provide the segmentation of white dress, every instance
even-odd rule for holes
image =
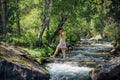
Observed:
[[[64,32],[62,32],[62,36],[60,36],[60,40],[58,46],[56,47],[61,48],[66,48],[66,44],[65,37],[63,36],[65,36]]]

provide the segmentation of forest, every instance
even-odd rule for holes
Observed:
[[[120,22],[120,0],[1,0],[0,5],[0,63],[0,80],[120,80]],[[59,54],[55,59],[51,57],[54,53],[60,39],[58,31],[60,28],[64,29],[65,35],[65,39],[67,47],[66,56],[67,54],[67,59],[63,60]],[[88,41],[87,44],[81,44],[82,40]],[[69,47],[72,49],[69,51]],[[115,47],[110,47],[113,45]]]
[[[1,0],[1,5],[0,3],[1,8],[0,13],[1,18],[0,21],[0,41],[3,42],[9,43],[14,45],[21,46],[33,49],[36,48],[41,49],[41,51],[46,52],[53,52],[54,48],[50,45],[58,43],[57,30],[60,26],[61,27],[65,30],[66,34],[66,40],[67,44],[71,44],[75,42],[80,40],[82,38],[88,38],[88,39],[96,36],[100,36],[102,38],[98,40],[102,40],[109,41],[119,44],[120,44],[120,16],[120,4],[119,0]]]

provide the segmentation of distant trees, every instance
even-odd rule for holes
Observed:
[[[117,43],[120,44],[120,1],[118,0],[111,0],[112,4],[111,2],[110,8],[110,12],[109,13],[110,17],[112,17],[113,18],[115,23],[116,23],[116,26],[115,26],[117,29],[117,34],[116,32],[117,38]]]
[[[116,33],[115,32],[116,39],[116,43],[120,44],[120,15],[119,17],[120,13],[120,1],[118,0],[111,0],[111,5],[109,7],[110,11],[108,13],[109,16],[108,17],[112,19],[114,20],[112,21],[116,24],[115,25],[114,29]]]
[[[18,1],[20,0],[11,1],[7,0],[1,0],[1,15],[2,29],[1,28],[2,34],[2,36],[4,39],[6,35],[7,37],[7,32],[12,31],[12,27],[9,26],[12,25],[13,25],[16,19],[16,33],[17,31],[19,36],[20,34],[20,24],[19,19],[20,21],[19,16],[19,5],[18,7],[19,3]],[[16,6],[11,6],[13,4]],[[16,17],[15,19],[15,15],[16,13]]]
[[[1,9],[0,13],[1,17],[1,27],[0,31],[2,32],[2,36],[5,38],[6,35],[9,42],[18,43],[18,42],[24,45],[31,46],[43,46],[44,44],[49,45],[52,40],[55,44],[58,40],[57,35],[57,29],[60,27],[64,28],[64,29],[66,33],[66,38],[68,43],[75,42],[75,41],[80,39],[81,38],[90,38],[100,34],[103,39],[107,38],[107,40],[115,40],[115,38],[118,43],[120,43],[120,28],[120,16],[119,18],[120,11],[119,6],[120,8],[120,4],[119,0],[1,0],[1,5],[0,3]],[[57,40],[56,41],[56,42],[53,41]]]
[[[3,38],[5,38],[7,32],[6,23],[6,0],[1,0],[1,11],[2,15],[1,13],[2,25],[2,30]]]
[[[19,5],[19,0],[16,0],[16,26],[18,34],[19,35],[21,35],[20,22],[20,17],[19,19],[20,14]]]

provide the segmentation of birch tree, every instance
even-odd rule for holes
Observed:
[[[47,26],[48,27],[49,27],[50,19],[52,8],[52,0],[44,0],[44,4],[43,17],[42,24],[40,28],[39,39],[38,41],[40,42],[38,42],[40,47],[44,44],[42,44],[42,39],[44,32]]]

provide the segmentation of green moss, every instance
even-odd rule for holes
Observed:
[[[95,62],[86,62],[86,65],[90,67],[94,67],[98,64]]]
[[[42,59],[40,58],[35,58],[34,60],[40,64],[42,64]]]

